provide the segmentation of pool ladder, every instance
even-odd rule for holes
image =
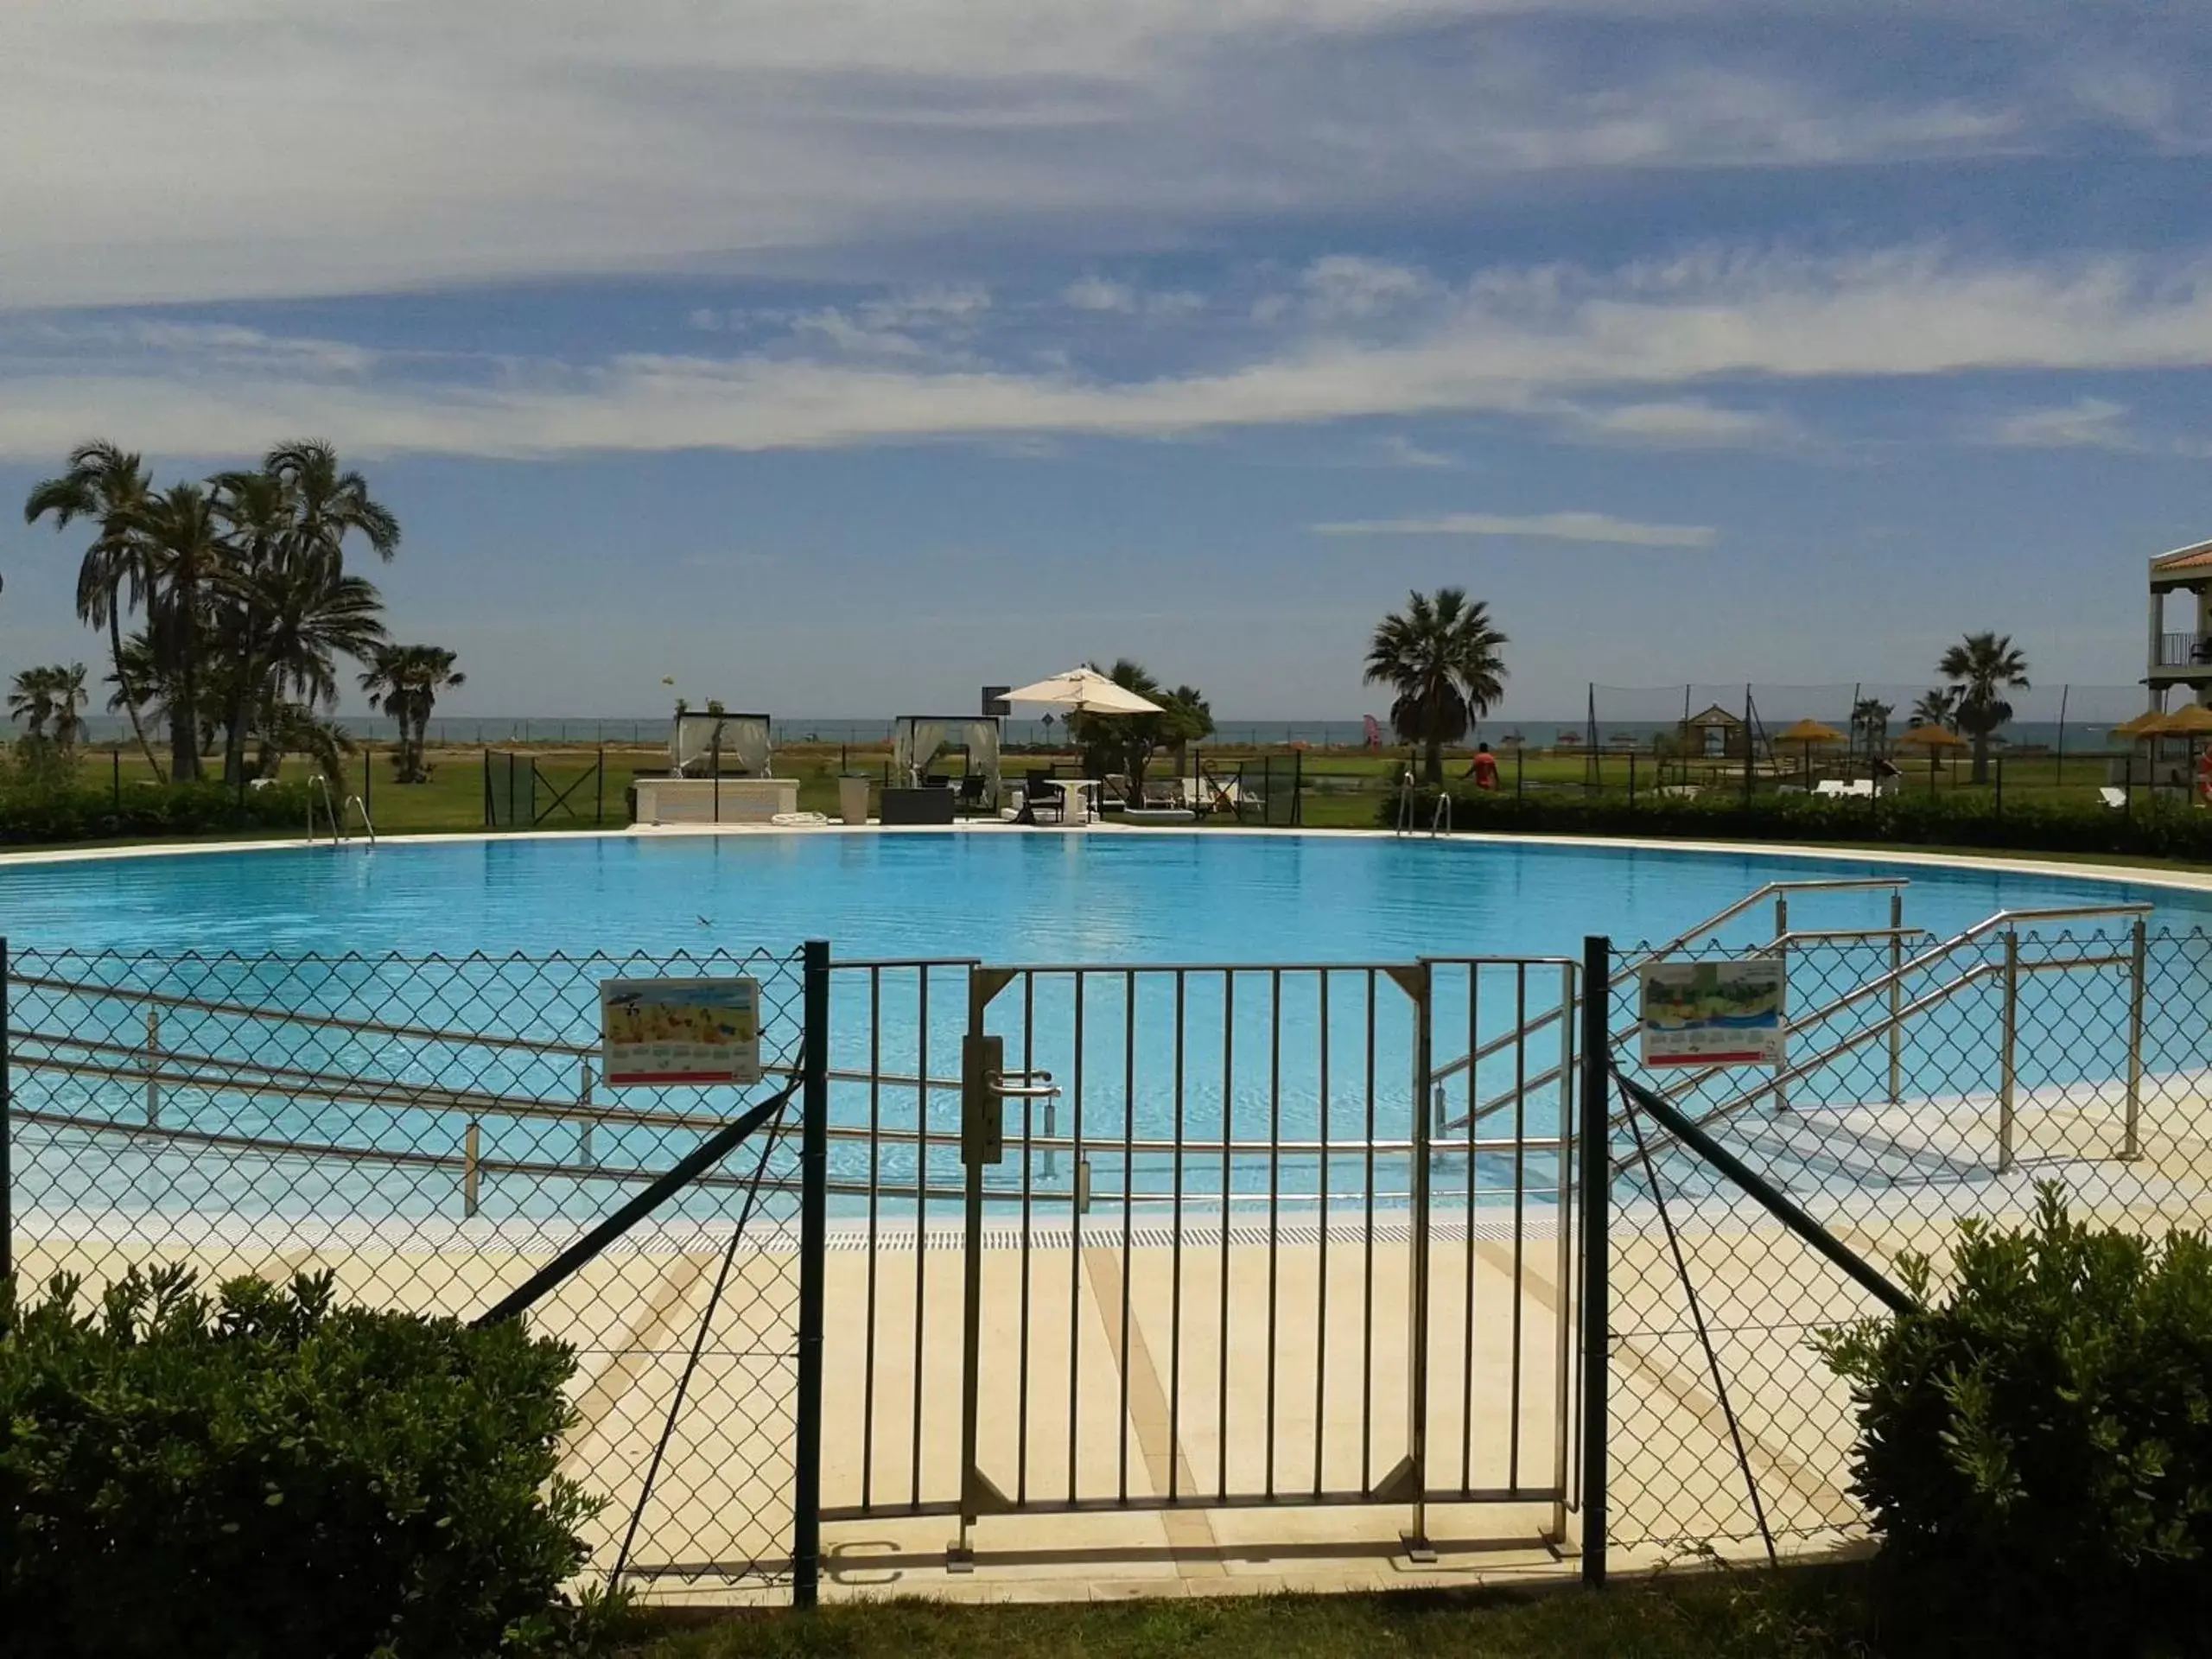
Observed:
[[[358,794],[347,795],[340,804],[334,797],[327,777],[318,772],[312,781],[308,798],[308,838],[311,844],[318,839],[318,800],[321,805],[321,821],[327,826],[333,845],[341,844],[350,840],[349,823],[352,816],[356,814],[372,847],[377,844],[378,837],[363,798]]]
[[[1416,820],[1415,794],[1417,786],[1414,772],[1409,767],[1402,775],[1395,832],[1400,836],[1416,835],[1421,831]],[[1447,790],[1440,790],[1435,808],[1427,832],[1432,839],[1452,832],[1452,798]]]

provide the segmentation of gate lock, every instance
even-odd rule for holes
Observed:
[[[971,1167],[1004,1161],[1003,1101],[1008,1099],[1039,1099],[1058,1097],[1060,1090],[1046,1071],[1007,1072],[1003,1068],[1004,1040],[1001,1036],[969,1033],[963,1040],[963,1115],[962,1154],[963,1165]]]

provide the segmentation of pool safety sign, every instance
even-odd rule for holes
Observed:
[[[615,980],[601,982],[602,1078],[609,1085],[753,1084],[761,1078],[759,984],[750,977],[734,978]]]
[[[1638,1014],[1641,1063],[1649,1067],[1784,1064],[1787,1046],[1786,973],[1779,957],[1756,957],[1751,959],[1649,963],[1640,969]]]

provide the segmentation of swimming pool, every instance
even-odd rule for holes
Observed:
[[[788,949],[811,937],[830,940],[838,957],[972,957],[998,963],[1395,961],[1425,955],[1573,955],[1586,933],[1605,932],[1622,944],[1669,938],[1766,882],[1874,873],[1909,875],[1910,920],[1946,934],[2001,908],[2151,900],[2163,925],[2196,926],[2212,918],[2212,893],[1957,865],[1909,865],[1769,853],[1206,831],[1112,834],[836,834],[524,838],[115,858],[0,867],[0,935],[18,944],[86,950],[440,955]],[[1874,918],[1877,906],[1864,896],[1821,900],[1815,925]],[[1752,914],[1721,937],[1743,943],[1764,936],[1771,914]]]
[[[1041,835],[988,832],[500,839],[91,860],[0,867],[0,931],[54,981],[128,987],[138,1000],[33,988],[18,1007],[19,1096],[52,1134],[17,1160],[45,1207],[273,1217],[451,1215],[528,1223],[604,1211],[639,1173],[666,1166],[729,1102],[701,1091],[592,1092],[596,981],[619,971],[731,971],[753,951],[785,1000],[771,1052],[795,1057],[793,950],[817,937],[854,968],[833,975],[830,1053],[836,1207],[855,1215],[887,1200],[929,1219],[958,1191],[960,1038],[969,1024],[967,960],[1056,965],[1014,982],[987,1011],[1012,1064],[1052,1071],[1060,1098],[1009,1109],[1022,1154],[987,1178],[1001,1196],[1329,1205],[1403,1193],[1416,1110],[1457,1133],[1470,1108],[1510,1095],[1454,1175],[1471,1206],[1507,1192],[1517,1209],[1556,1192],[1563,1087],[1530,1085],[1559,1059],[1562,1022],[1538,1029],[1459,1074],[1443,1103],[1414,1099],[1415,1012],[1398,982],[1357,965],[1432,957],[1571,958],[1591,931],[1621,944],[1669,938],[1768,882],[1904,876],[1906,921],[1940,938],[2000,910],[2150,902],[2161,932],[2195,933],[2212,912],[2212,893],[1980,867],[1619,847],[1213,832]],[[1437,1065],[1524,1028],[1572,989],[1560,965],[1437,968],[1429,1059]],[[2030,992],[2030,1084],[2101,1080],[2121,1065],[2110,1019],[2088,1019],[2044,980]],[[1986,984],[1910,1033],[1901,1063],[1957,1090],[1986,1086],[1995,1031]],[[1813,1006],[1882,970],[1886,940],[1793,953],[1792,1009]],[[1886,890],[1798,894],[1792,928],[1878,927],[1890,918]],[[1792,1090],[1805,1107],[1873,1099],[1867,1049]],[[1764,906],[1719,931],[1726,948],[1769,938],[1776,918]],[[143,995],[309,1016],[297,1025],[145,1000]],[[2194,1063],[2194,1036],[2166,1023],[2153,1064]],[[488,1045],[395,1035],[391,1027],[492,1033]],[[2173,1000],[2202,1006],[2196,957]]]

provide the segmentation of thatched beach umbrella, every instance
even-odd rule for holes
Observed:
[[[1931,722],[1911,727],[1897,739],[1897,747],[1925,747],[1929,755],[1931,791],[1936,785],[1939,753],[1945,749],[1955,751],[1970,747],[1966,741],[1942,725]]]
[[[1811,781],[1811,755],[1814,747],[1841,744],[1847,741],[1844,733],[1815,720],[1806,718],[1797,721],[1776,735],[1772,741],[1776,745],[1797,744],[1802,745],[1804,772],[1808,788]]]
[[[2185,778],[2195,765],[2198,740],[2212,733],[2212,709],[2196,702],[2187,702],[2171,713],[2141,718],[2143,734],[2152,741],[2154,756],[2158,738],[2178,737],[2186,741]]]

